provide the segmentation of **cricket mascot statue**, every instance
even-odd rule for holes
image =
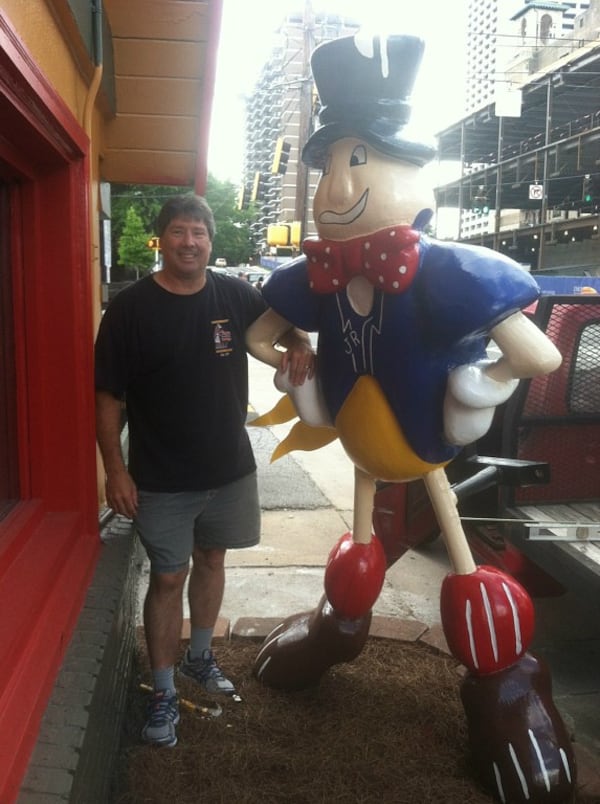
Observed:
[[[303,241],[303,255],[275,270],[262,291],[271,308],[251,326],[247,336],[250,353],[276,368],[275,385],[284,394],[275,409],[255,423],[268,424],[299,418],[277,453],[298,447],[313,449],[338,437],[355,468],[353,526],[331,550],[325,571],[324,594],[314,610],[287,617],[266,639],[255,661],[254,674],[268,686],[292,690],[315,684],[331,665],[356,658],[367,640],[372,608],[385,581],[386,555],[372,528],[376,481],[424,480],[452,566],[440,590],[441,621],[450,652],[468,669],[460,687],[474,761],[483,780],[501,802],[567,802],[575,785],[575,762],[565,727],[553,702],[549,672],[541,660],[528,651],[534,631],[534,609],[528,593],[512,577],[492,567],[474,564],[444,467],[490,428],[495,407],[509,399],[519,380],[554,371],[562,359],[552,343],[521,311],[540,295],[534,279],[511,259],[487,248],[437,241],[424,232],[432,216],[433,201],[422,175],[424,165],[434,157],[434,148],[408,135],[411,93],[423,52],[423,40],[407,35],[366,37],[359,34],[324,43],[313,51],[311,65],[321,104],[318,126],[302,150],[304,164],[322,171],[312,207],[318,236]],[[281,353],[273,345],[290,324],[318,334],[315,375],[295,388],[280,369]],[[486,348],[491,338],[499,351],[491,359]]]

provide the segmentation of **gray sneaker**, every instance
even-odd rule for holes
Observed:
[[[235,686],[224,674],[217,664],[215,657],[210,649],[204,650],[200,658],[192,660],[190,657],[190,652],[188,648],[180,665],[179,670],[183,675],[192,679],[198,683],[207,693],[231,696],[236,694]]]
[[[154,691],[148,706],[148,719],[142,730],[142,739],[146,742],[162,747],[172,747],[176,745],[177,739],[175,728],[180,719],[177,695],[169,695],[167,690]]]

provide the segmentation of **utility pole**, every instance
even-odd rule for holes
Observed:
[[[295,207],[295,219],[301,222],[301,241],[306,236],[308,220],[309,168],[302,163],[300,155],[302,148],[307,141],[311,132],[312,114],[312,78],[310,68],[310,57],[314,48],[314,18],[311,0],[305,0],[303,19],[303,49],[302,72],[300,87],[299,137],[298,142],[299,149]]]

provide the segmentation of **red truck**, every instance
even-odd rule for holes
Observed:
[[[533,596],[558,594],[566,588],[577,588],[579,594],[597,595],[600,584],[600,294],[557,295],[543,292],[538,302],[527,311],[564,356],[562,365],[550,375],[522,381],[509,401],[497,409],[493,425],[484,438],[466,449],[446,470],[456,495],[463,525],[476,561],[500,567],[518,579]],[[373,519],[375,532],[383,542],[389,566],[407,550],[436,538],[439,530],[422,481],[399,484],[381,484],[377,492]]]

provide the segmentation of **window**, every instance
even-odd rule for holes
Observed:
[[[543,14],[541,18],[540,27],[540,37],[542,42],[546,42],[551,37],[551,33],[553,25],[552,19],[551,15],[547,14]]]

